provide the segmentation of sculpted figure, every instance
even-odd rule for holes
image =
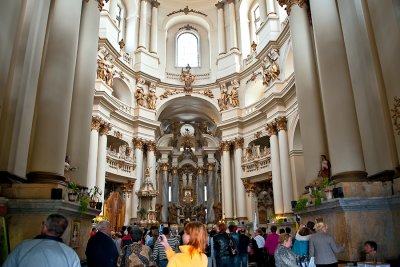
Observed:
[[[103,60],[101,59],[97,59],[98,68],[97,69],[97,78],[105,81],[105,64]]]
[[[183,70],[183,67],[179,79],[184,82],[184,91],[187,92],[192,92],[192,87],[191,85],[192,83],[195,79],[194,75],[191,73],[191,69],[189,65],[186,68],[186,70]]]
[[[227,109],[228,99],[228,95],[226,85],[222,84],[224,85],[221,85],[221,96],[219,100],[218,98],[218,103],[221,110],[222,111]]]
[[[147,104],[149,109],[155,110],[156,108],[156,103],[157,97],[154,89],[152,87],[149,91],[147,98]]]

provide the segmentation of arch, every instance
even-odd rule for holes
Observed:
[[[207,147],[219,147],[219,143],[220,143],[218,139],[211,135],[207,134],[203,134],[203,136],[207,142]]]
[[[284,79],[288,78],[293,72],[294,74],[294,66],[293,55],[293,51],[290,41],[289,44],[288,44],[284,59],[282,60],[283,64],[283,68],[282,68],[284,72]]]
[[[292,125],[293,125],[292,129],[294,129],[295,130],[291,131],[291,138],[289,138],[289,150],[303,150],[303,147],[301,138],[300,123],[299,116],[297,115]]]
[[[197,165],[193,160],[189,159],[185,159],[181,161],[180,160],[178,167],[178,168],[182,168],[185,165],[189,165],[193,167],[193,168],[197,168]]]
[[[157,147],[168,147],[170,142],[173,138],[173,134],[166,134],[162,136],[157,142]]]
[[[114,78],[113,81],[113,91],[112,95],[124,103],[130,105],[128,106],[132,106],[132,94],[129,88],[129,87],[122,79],[118,78]]]
[[[189,22],[189,21],[197,24],[201,26],[207,30],[208,32],[212,31],[214,27],[213,26],[212,21],[207,18],[205,18],[199,15],[193,14],[189,14],[184,16],[177,14],[170,17],[166,17],[166,18],[163,22],[163,26],[162,28],[167,31],[168,31],[168,29],[178,24],[181,24]]]
[[[264,90],[265,90],[262,79],[258,78],[253,82],[251,82],[247,85],[245,93],[245,107],[251,106],[253,104],[257,102],[263,98],[264,96]]]

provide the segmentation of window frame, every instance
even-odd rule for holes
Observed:
[[[178,68],[184,68],[188,65],[182,66],[180,66],[179,63],[179,51],[178,42],[180,37],[185,34],[192,34],[197,40],[197,60],[198,64],[199,65],[195,66],[190,65],[191,68],[201,68],[201,41],[199,33],[193,30],[181,30],[183,31],[179,31],[176,35],[175,42],[175,67]]]

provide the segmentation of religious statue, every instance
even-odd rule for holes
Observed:
[[[204,91],[204,95],[208,96],[210,98],[214,98],[214,96],[211,90],[209,88],[205,90]]]
[[[231,92],[229,96],[229,104],[233,107],[237,107],[239,106],[238,91],[238,83],[236,80],[232,82],[233,87]]]
[[[202,205],[197,206],[196,210],[197,214],[197,220],[200,222],[205,223],[205,222],[206,215],[205,206],[201,204]]]
[[[155,110],[156,108],[156,102],[157,98],[156,93],[154,88],[150,88],[147,98],[147,104],[149,109]]]
[[[213,206],[215,217],[216,222],[220,221],[222,218],[222,205],[219,201],[219,203],[213,205]]]
[[[144,91],[142,87],[138,87],[135,93],[135,96],[138,106],[140,106],[144,107],[145,105],[144,103],[145,99],[145,95]]]
[[[150,175],[150,167],[146,167],[145,172],[145,177],[149,177]]]
[[[156,220],[159,222],[161,222],[161,213],[163,205],[158,203],[156,203],[155,206],[156,216]]]
[[[109,87],[112,87],[113,83],[113,77],[112,68],[115,66],[111,65],[106,65],[106,67],[105,71],[106,71],[105,77],[105,81]]]
[[[321,155],[321,168],[318,174],[318,176],[319,176],[323,178],[330,178],[331,172],[331,166],[330,162],[327,158],[326,155]]]
[[[270,83],[272,79],[272,76],[268,68],[263,67],[263,84],[269,86]]]
[[[278,79],[279,73],[280,75],[280,70],[279,65],[277,65],[275,61],[272,61],[272,63],[270,67],[270,72],[272,79]]]
[[[222,111],[227,109],[228,101],[228,94],[227,89],[225,84],[222,84],[220,90],[221,88],[221,96],[219,100],[218,98],[218,103],[221,110]]]
[[[189,95],[192,91],[192,87],[191,85],[194,80],[195,80],[195,76],[191,73],[191,68],[188,63],[186,70],[183,70],[183,67],[180,75],[180,77],[179,75],[180,80],[184,82],[184,89],[185,93],[189,93]]]
[[[177,222],[177,218],[178,218],[177,214],[178,208],[175,204],[174,202],[173,204],[168,207],[168,222],[171,224],[176,224]]]
[[[105,80],[105,65],[104,60],[100,59],[97,59],[98,68],[97,69],[97,78],[101,80]]]

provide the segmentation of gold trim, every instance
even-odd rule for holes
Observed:
[[[283,130],[287,131],[287,118],[284,116],[280,116],[276,118],[275,117],[276,127],[278,131]]]
[[[139,138],[133,138],[132,141],[135,149],[138,149],[143,150],[144,148],[145,141]]]
[[[147,150],[150,151],[155,151],[157,150],[156,143],[153,141],[148,141],[146,142],[147,148]]]
[[[111,124],[106,122],[103,122],[100,128],[100,132],[99,130],[100,135],[108,135],[109,132],[112,128]]]
[[[220,150],[223,151],[230,151],[231,146],[231,142],[229,141],[221,141],[220,146]]]
[[[168,163],[160,163],[160,167],[162,171],[168,171],[169,165]]]
[[[268,137],[269,136],[276,135],[277,133],[276,122],[269,122],[271,123],[267,123],[266,129]]]
[[[242,148],[243,148],[244,140],[245,139],[241,137],[239,138],[235,138],[233,142],[235,149]]]
[[[91,126],[91,130],[94,130],[99,131],[101,124],[102,121],[100,117],[96,116],[97,117],[92,117]]]

